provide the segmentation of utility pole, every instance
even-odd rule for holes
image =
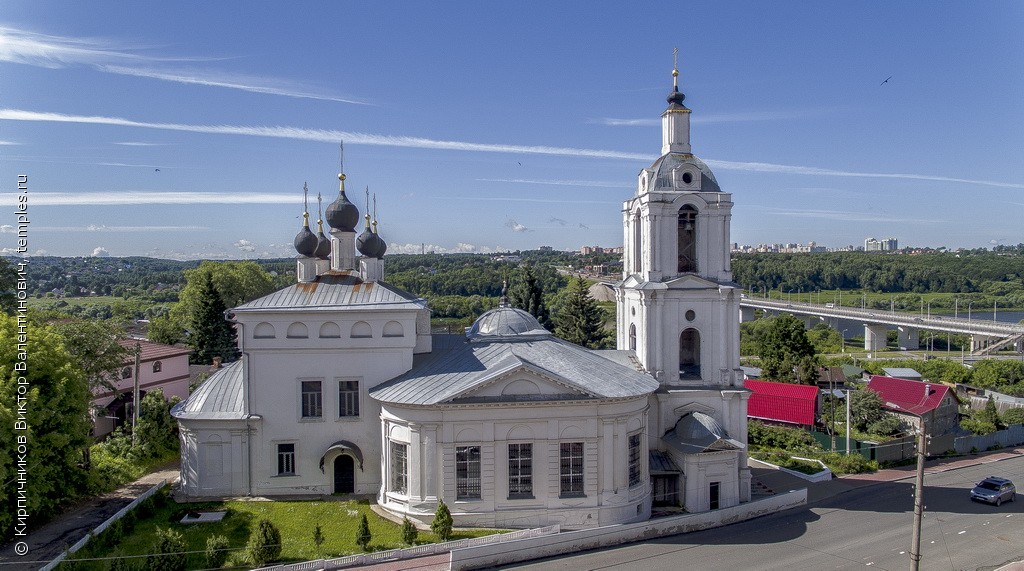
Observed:
[[[851,391],[847,388],[846,401],[846,454],[850,456],[851,440]]]
[[[924,420],[922,417],[920,429],[918,433],[917,454],[917,468],[915,486],[914,513],[914,522],[912,535],[911,558],[913,571],[919,570],[921,556],[920,549],[920,538],[923,514],[923,493],[924,465],[926,453],[927,438],[924,428]]]
[[[140,383],[139,379],[140,371],[141,346],[139,341],[136,341],[134,349],[135,356],[134,365],[133,407],[132,424],[132,446],[136,446],[136,428],[139,418],[139,411],[140,405],[139,401],[140,391]]]

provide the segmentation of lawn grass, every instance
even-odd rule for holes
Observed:
[[[108,569],[108,558],[145,555],[152,552],[156,528],[171,528],[182,534],[189,553],[187,569],[204,569],[206,541],[210,536],[223,535],[228,539],[230,554],[225,566],[246,568],[245,547],[250,533],[261,518],[267,518],[280,530],[282,541],[281,561],[300,561],[312,559],[338,557],[362,552],[354,540],[361,513],[366,515],[372,536],[369,550],[376,551],[407,547],[401,540],[401,526],[377,515],[366,501],[236,501],[178,504],[169,500],[156,503],[156,507],[142,509],[132,529],[119,539],[98,537],[60,566],[60,570],[101,571]],[[228,510],[222,522],[182,524],[177,522],[189,511],[211,511]],[[498,533],[498,530],[456,529],[452,539],[461,539]],[[439,538],[427,531],[420,531],[416,543],[436,543]],[[313,540],[313,533],[318,522],[325,540],[318,552]],[[135,567],[142,568],[146,559],[131,557]]]

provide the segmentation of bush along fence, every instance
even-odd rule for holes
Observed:
[[[121,520],[144,502],[148,501],[163,488],[169,484],[169,480],[164,480],[149,489],[102,523],[78,541],[55,559],[40,569],[40,571],[50,571],[58,566],[67,556],[76,552],[82,548],[92,539],[96,538],[113,526],[120,527]]]

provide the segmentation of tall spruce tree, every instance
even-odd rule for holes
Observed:
[[[790,314],[784,314],[774,319],[758,341],[758,354],[761,359],[764,379],[777,382],[803,382],[810,384],[816,380],[818,364],[814,347],[809,340],[803,322]],[[799,379],[795,371],[798,367],[805,372],[803,379]]]
[[[237,339],[235,330],[225,317],[226,306],[214,286],[212,278],[209,274],[199,274],[199,283],[197,311],[193,316],[187,343],[194,350],[189,360],[195,364],[206,364],[212,362],[213,357],[220,357],[225,361],[232,361],[237,355]]]
[[[531,266],[526,264],[514,279],[508,294],[510,304],[514,307],[526,311],[535,317],[542,326],[549,331],[553,330],[550,313],[544,301],[544,295],[542,287]]]
[[[609,336],[604,327],[604,320],[602,312],[595,301],[589,294],[587,283],[582,277],[575,277],[570,280],[564,299],[557,309],[555,334],[561,338],[572,343],[593,349],[603,348],[608,342]]]

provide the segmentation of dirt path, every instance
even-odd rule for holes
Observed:
[[[83,537],[100,524],[147,490],[164,479],[175,480],[180,472],[176,461],[112,492],[96,497],[74,506],[41,527],[29,532],[27,537],[17,538],[28,544],[28,552],[22,556],[15,552],[16,542],[11,542],[0,548],[0,571],[17,570],[36,570],[47,564]]]

